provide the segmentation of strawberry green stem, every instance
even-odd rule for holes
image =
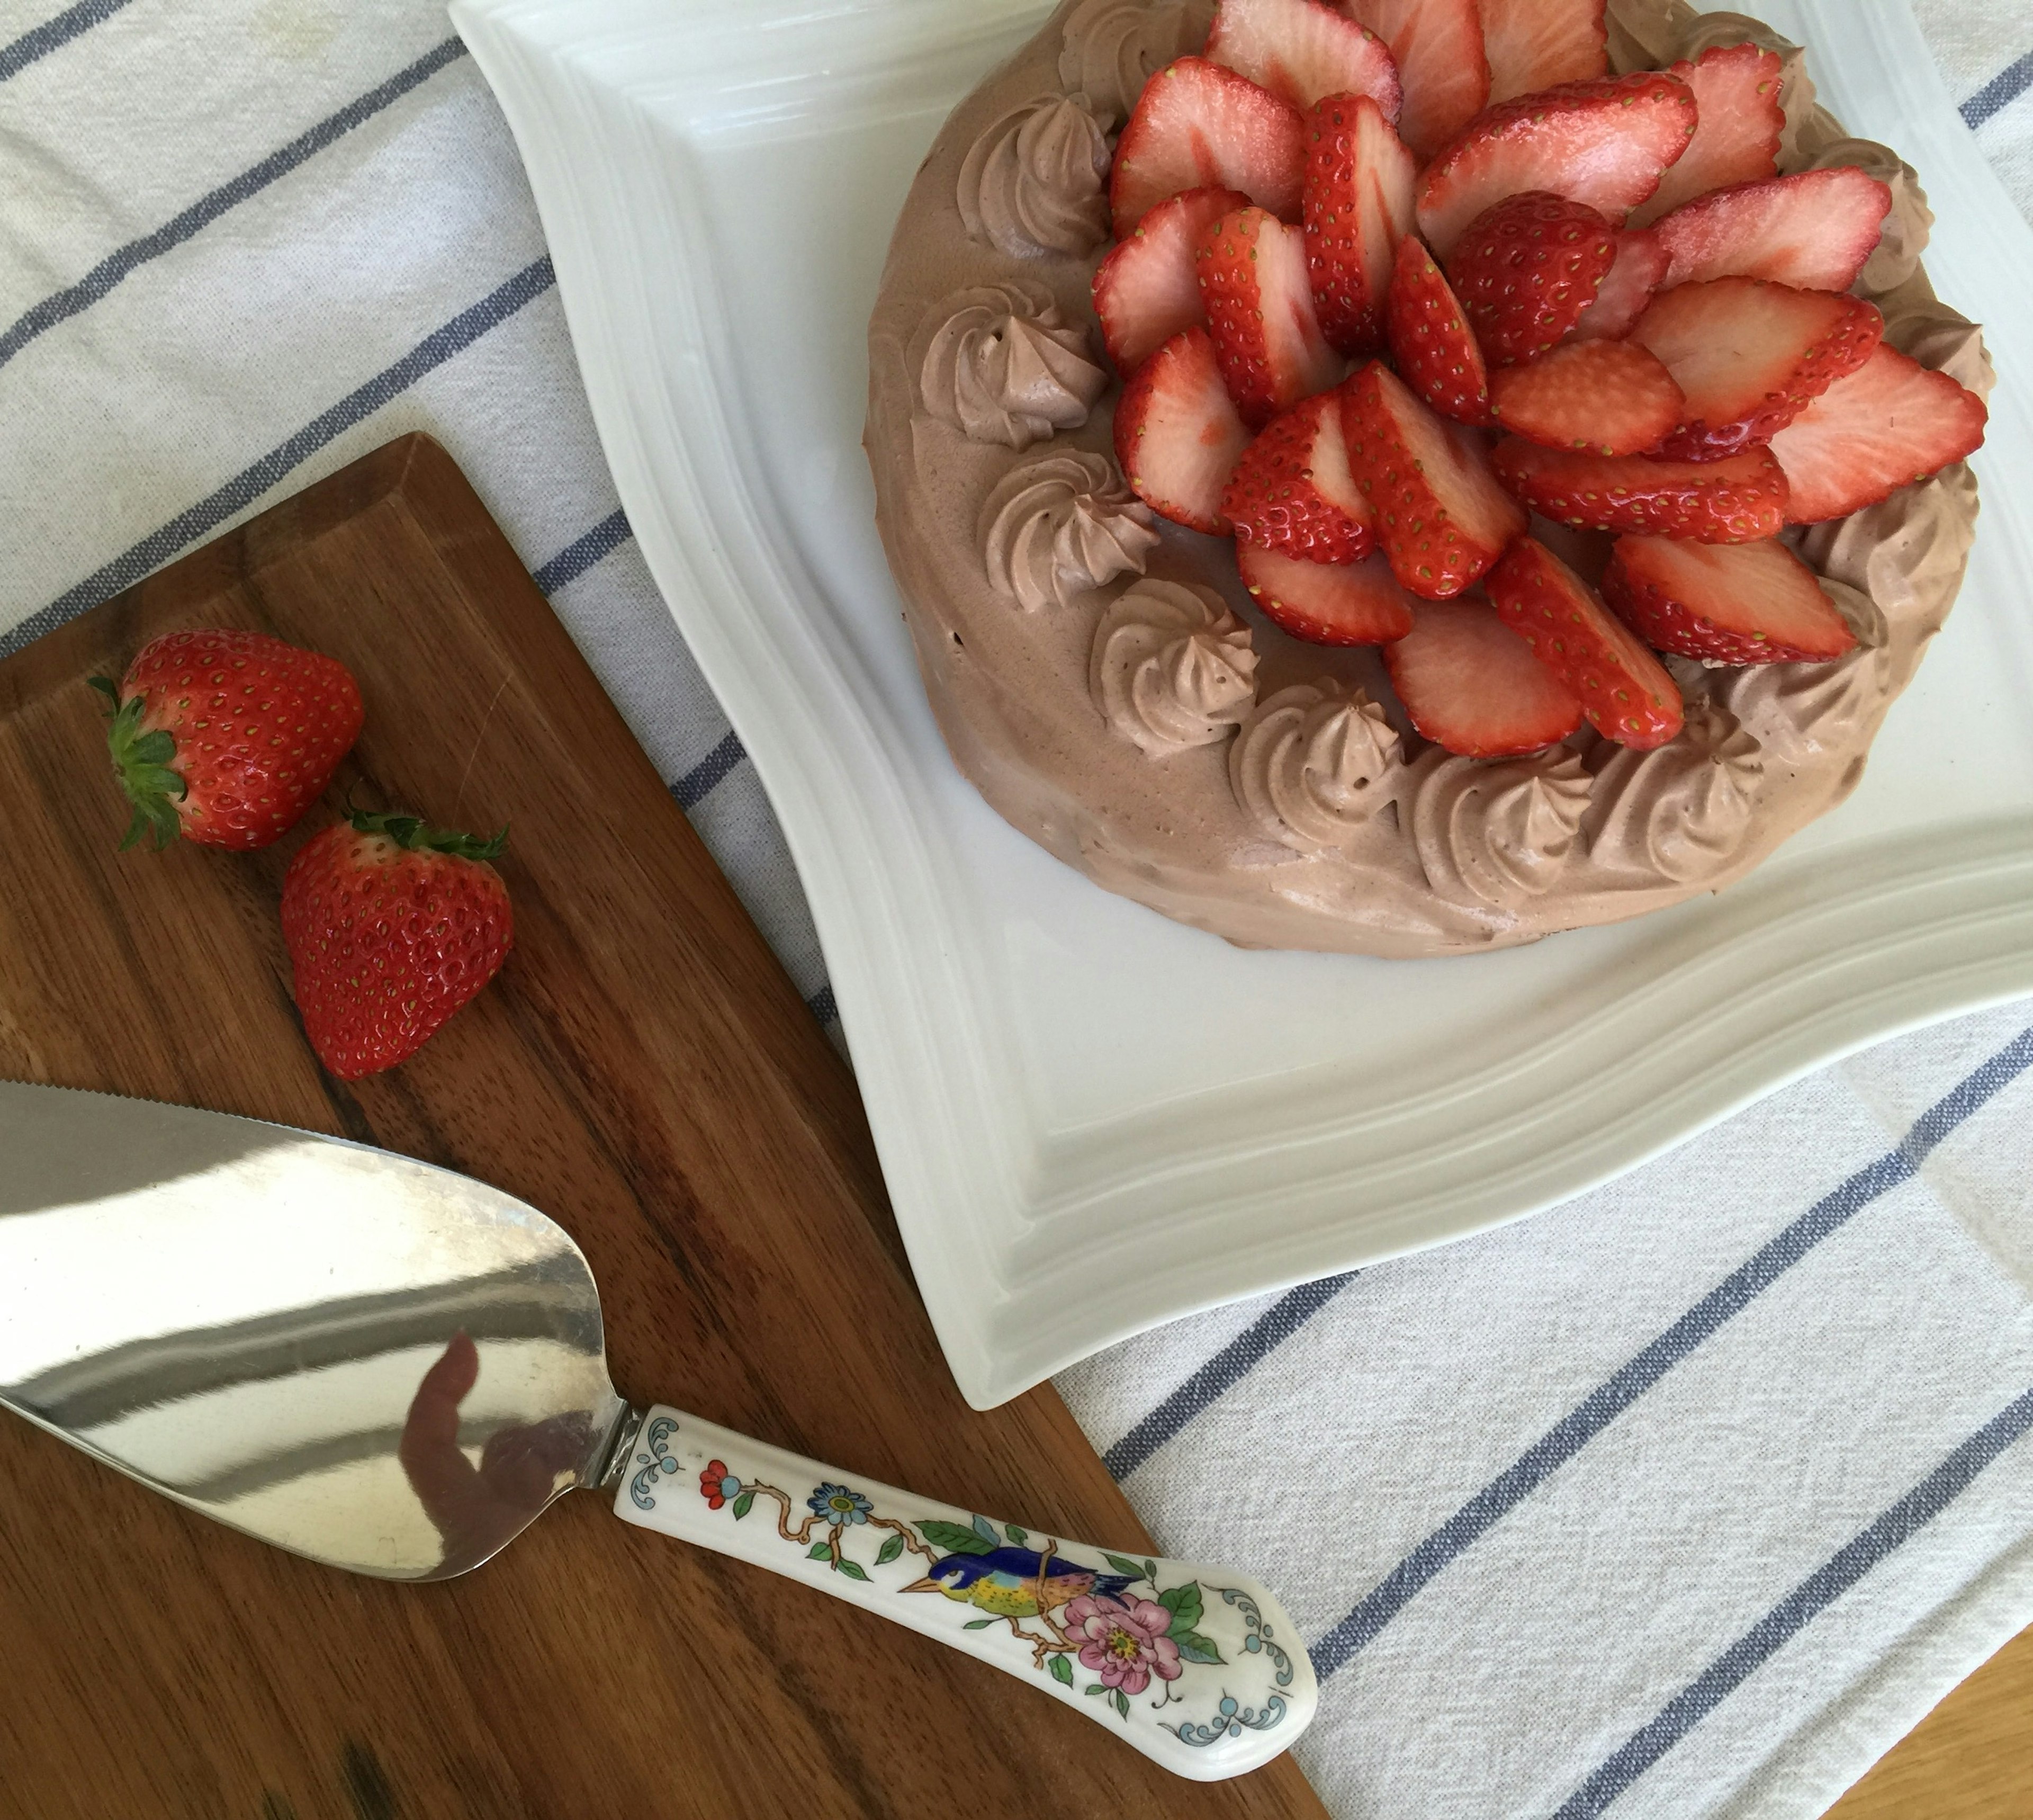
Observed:
[[[506,824],[492,837],[484,838],[458,831],[431,829],[419,817],[405,811],[355,811],[348,817],[353,828],[361,833],[384,835],[406,850],[435,852],[475,861],[489,861],[498,856],[505,849],[509,830]]]
[[[94,676],[88,681],[114,704],[108,724],[108,747],[115,775],[134,812],[120,846],[122,852],[134,846],[145,835],[152,836],[154,850],[159,852],[179,837],[182,821],[175,805],[189,793],[185,778],[170,766],[177,750],[173,736],[164,729],[141,729],[146,698],[139,695],[122,699],[117,685],[104,676]]]

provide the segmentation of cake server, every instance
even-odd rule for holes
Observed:
[[[924,1499],[741,1436],[666,1406],[629,1403],[608,1380],[599,1298],[587,1261],[566,1232],[537,1210],[469,1178],[369,1147],[237,1117],[66,1089],[0,1082],[0,1403],[99,1459],[204,1515],[326,1565],[393,1580],[442,1580],[481,1565],[567,1491],[601,1492],[623,1519],[798,1579],[997,1665],[1103,1724],[1171,1771],[1207,1781],[1239,1774],[1276,1756],[1305,1728],[1316,1705],[1313,1671],[1289,1617],[1256,1579],[1219,1566],[1120,1555]]]

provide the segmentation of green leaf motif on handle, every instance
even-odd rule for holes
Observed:
[[[990,1541],[985,1541],[973,1528],[939,1519],[919,1519],[914,1524],[928,1543],[949,1554],[986,1555],[997,1545]]]

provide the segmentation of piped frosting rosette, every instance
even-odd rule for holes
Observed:
[[[1593,755],[1598,765],[1585,826],[1589,856],[1599,867],[1648,882],[1657,875],[1681,882],[1713,873],[1747,840],[1764,777],[1765,758],[1762,743],[1714,702],[1698,698],[1690,702],[1683,734],[1664,747],[1645,752],[1601,741]]]
[[[1568,747],[1556,747],[1526,758],[1497,762],[1448,755],[1435,747],[1420,759],[1411,792],[1410,832],[1428,883],[1439,896],[1454,903],[1511,909],[1549,892],[1581,844],[1580,829],[1589,802],[1592,781],[1580,757]]]
[[[951,294],[929,312],[914,342],[913,354],[926,412],[976,442],[1003,444],[1020,451],[1064,430],[1080,427],[1109,384],[1107,372],[1091,358],[1087,328],[1068,321],[1050,294],[1027,285],[1013,283],[971,288]]]
[[[1198,51],[1206,40],[1212,13],[1211,0],[1082,0],[1065,20],[1057,69],[1067,93],[1084,95],[1096,119],[1111,130],[1125,119],[1151,76],[1177,58]]]
[[[1110,216],[1107,189],[1111,157],[1106,135],[1082,95],[1043,95],[997,118],[976,141],[961,166],[956,200],[969,236],[1017,258],[1054,253],[1082,257],[1092,252],[1109,235]]]
[[[1031,459],[1013,467],[993,489],[982,509],[977,526],[988,578],[998,593],[1013,597],[1028,612],[1060,606],[1126,572],[1142,573],[1149,552],[1160,542],[1152,513],[1128,489],[1114,465],[1097,454],[1054,451]]]
[[[1400,736],[1380,707],[1359,689],[1350,691],[1330,677],[1289,687],[1264,701],[1249,719],[1230,755],[1230,781],[1236,798],[1264,834],[1302,854],[1322,855],[1344,850],[1395,799],[1407,776]]]
[[[1104,612],[1093,641],[1089,683],[1095,704],[1114,732],[1158,759],[1224,739],[1245,718],[1254,701],[1256,659],[1249,631],[1212,590],[1157,579],[1147,579],[1131,586]]]

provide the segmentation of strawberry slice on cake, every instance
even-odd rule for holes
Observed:
[[[1351,564],[1300,560],[1257,544],[1238,544],[1238,571],[1253,600],[1269,619],[1291,635],[1310,642],[1339,646],[1388,644],[1405,636],[1413,627],[1413,603],[1380,553]]]
[[[1668,257],[1664,285],[1673,286],[1735,275],[1769,279],[1803,290],[1848,290],[1879,244],[1893,200],[1889,186],[1854,166],[1840,166],[1728,186],[1688,202],[1659,219],[1653,230]]]
[[[1183,329],[1162,346],[1132,376],[1116,408],[1113,434],[1118,459],[1131,489],[1158,514],[1187,527],[1211,534],[1225,534],[1230,527],[1221,504],[1230,479],[1251,438],[1224,386],[1211,339],[1204,328]]]
[[[1407,145],[1422,157],[1431,155],[1467,124],[1485,106],[1489,96],[1489,73],[1477,0],[1346,0],[1347,11],[1385,43],[1396,65],[1405,95],[1397,129]]]
[[[1335,384],[1346,369],[1321,332],[1309,284],[1304,233],[1260,208],[1249,207],[1219,219],[1204,231],[1196,248],[1196,268],[1209,328],[1223,378],[1245,425],[1259,429],[1286,406]]]
[[[1330,94],[1355,93],[1372,97],[1390,121],[1398,118],[1402,95],[1397,65],[1381,39],[1346,13],[1316,0],[1220,0],[1204,54],[1209,60],[1234,70],[1297,107],[1307,110]]]
[[[1383,658],[1394,689],[1419,735],[1457,755],[1490,758],[1522,756],[1560,742],[1577,732],[1585,717],[1582,702],[1482,598],[1417,602],[1410,633],[1386,650]]]
[[[1120,373],[1126,376],[1178,330],[1207,322],[1194,253],[1204,233],[1222,217],[1249,206],[1248,197],[1237,191],[1216,186],[1189,190],[1166,200],[1146,214],[1129,237],[1118,243],[1102,261],[1092,279],[1091,293],[1107,353]]]
[[[1784,120],[1780,99],[1782,65],[1777,54],[1748,43],[1712,48],[1697,60],[1673,64],[1669,73],[1687,84],[1698,107],[1698,126],[1683,156],[1664,174],[1656,193],[1634,212],[1631,225],[1645,226],[1683,203],[1718,188],[1774,176]]]
[[[1574,339],[1619,339],[1626,335],[1665,281],[1670,261],[1667,250],[1653,230],[1627,229],[1618,233],[1616,257],[1592,301],[1578,318],[1573,331]]]
[[[1556,448],[1590,451],[1603,455],[1636,455],[1653,451],[1681,421],[1686,399],[1671,373],[1650,351],[1632,343],[1582,339],[1568,344],[1528,365],[1500,369],[1492,380],[1491,409],[1496,423],[1529,441]]]
[[[1221,503],[1241,551],[1252,545],[1293,559],[1324,564],[1350,564],[1368,555],[1375,545],[1372,508],[1350,472],[1338,395],[1326,391],[1300,403],[1271,421],[1242,456]]]
[[[1889,346],[1881,345],[1863,367],[1832,385],[1772,439],[1771,449],[1791,485],[1790,522],[1806,523],[1847,517],[1973,453],[1983,443],[1988,410],[1983,400],[1945,373],[1927,369]]]
[[[1813,570],[1777,541],[1717,546],[1653,537],[1619,537],[1602,579],[1603,597],[1632,630],[1657,650],[1728,665],[1822,661],[1841,656],[1857,645],[1855,632],[1823,590]]]
[[[1629,339],[1659,358],[1687,396],[1683,419],[1660,450],[1669,459],[1699,461],[1720,459],[1768,440],[1828,388],[1867,361],[1881,339],[1884,319],[1874,306],[1851,296],[1796,290],[1766,280],[1735,277],[1681,286],[1660,294],[1632,329]]]
[[[1625,77],[1570,83],[1490,107],[1436,155],[1421,178],[1417,212],[1422,234],[1444,264],[1464,230],[1490,206],[1522,191],[1544,191],[1586,204],[1616,225],[1657,192],[1664,174],[1683,155],[1696,129],[1697,104],[1692,90],[1675,75],[1641,71]]]
[[[1660,535],[1714,543],[1747,542],[1776,537],[1788,521],[1788,489],[1786,474],[1769,448],[1758,448],[1724,460],[1702,462],[1661,460],[1644,456],[1612,457],[1544,448],[1517,437],[1507,437],[1492,452],[1491,466],[1498,479],[1515,499],[1541,515],[1576,529]]]
[[[1485,357],[1460,301],[1428,251],[1416,235],[1408,235],[1398,257],[1387,305],[1387,341],[1402,377],[1436,412],[1462,423],[1481,425],[1492,421],[1489,377]]]
[[[1382,337],[1383,302],[1390,288],[1397,249],[1413,219],[1417,162],[1373,98],[1339,93],[1326,97],[1306,117],[1307,155],[1302,201],[1309,277],[1323,331],[1331,346],[1349,355],[1369,351]]]
[[[1489,102],[1499,103],[1570,81],[1602,77],[1608,70],[1604,0],[1480,0],[1479,9],[1491,79]]]
[[[1145,84],[1117,145],[1109,189],[1114,230],[1118,240],[1127,238],[1145,215],[1168,197],[1192,189],[1219,186],[1240,190],[1252,202],[1286,219],[1298,219],[1305,159],[1302,117],[1299,110],[1243,76],[1203,58],[1186,56],[1162,69]]]
[[[1504,198],[1470,223],[1447,258],[1447,270],[1490,364],[1500,367],[1532,358],[1552,349],[1574,331],[1615,264],[1618,251],[1616,232],[1594,208],[1548,192],[1527,191]]]

